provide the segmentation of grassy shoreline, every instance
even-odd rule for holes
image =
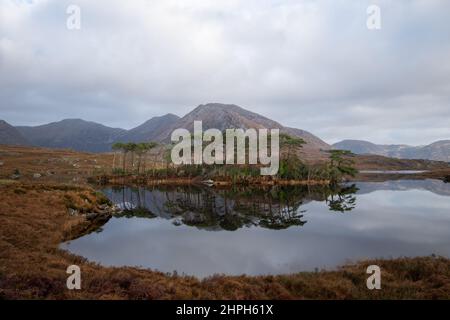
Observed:
[[[202,280],[192,277],[177,276],[149,270],[129,267],[115,268],[101,266],[59,249],[59,244],[66,239],[78,236],[81,231],[95,223],[87,220],[85,216],[68,214],[68,207],[75,205],[82,211],[92,211],[103,203],[104,199],[89,187],[54,184],[17,183],[4,183],[0,185],[0,197],[2,205],[0,209],[0,298],[5,299],[446,299],[450,298],[450,260],[438,257],[410,258],[365,261],[341,267],[333,271],[305,272],[288,275],[268,276],[215,276]],[[382,290],[372,292],[366,288],[366,267],[372,264],[378,264],[383,270]],[[82,291],[71,291],[66,289],[66,268],[72,264],[80,265],[82,272]]]
[[[0,299],[446,299],[450,298],[450,260],[436,257],[410,258],[365,261],[345,266],[334,270],[274,276],[215,276],[202,280],[192,277],[169,275],[160,272],[129,267],[119,268],[104,267],[60,249],[60,243],[91,231],[104,223],[107,217],[90,220],[83,214],[71,215],[68,209],[71,205],[88,212],[98,210],[104,200],[86,183],[89,177],[111,172],[112,154],[94,154],[52,149],[0,146],[1,161],[0,178]],[[366,266],[377,263],[382,269],[382,291],[369,291],[366,287]],[[80,265],[82,273],[82,291],[69,291],[66,287],[66,268],[73,264]],[[440,165],[432,172],[421,177],[407,176],[403,178],[438,178],[450,174],[449,170]],[[366,165],[361,165],[360,169],[378,169],[378,163],[385,158],[365,160]],[[13,181],[10,176],[17,168],[20,172],[20,177]],[[398,162],[403,166],[405,161],[392,160],[394,170]],[[391,179],[391,176],[384,175],[379,179]],[[427,169],[413,166],[408,169]]]
[[[206,181],[198,177],[188,178],[179,178],[175,177],[163,178],[141,175],[133,175],[102,175],[89,178],[89,182],[101,185],[107,184],[112,185],[139,185],[143,186],[166,185],[191,185],[206,184]],[[231,186],[290,186],[311,185],[309,186],[318,185],[330,185],[330,180],[294,180],[267,178],[247,178],[236,181],[229,179],[218,178],[218,179],[211,179],[211,185],[220,187]]]
[[[113,159],[113,154],[109,153],[97,154],[77,152],[69,150],[32,147],[25,147],[0,145],[0,179],[10,180],[16,170],[21,173],[17,180],[21,182],[60,183],[87,185],[87,179],[92,176],[111,175]],[[450,167],[446,163],[421,160],[407,160],[387,158],[378,156],[357,156],[355,165],[358,170],[430,170],[422,174],[406,175],[391,175],[359,174],[351,181],[368,181],[404,178],[405,179],[424,179],[428,178],[444,180],[446,177],[450,177]],[[195,180],[192,178],[179,178],[187,180]],[[35,178],[36,173],[41,177]],[[161,181],[167,177],[160,177]]]

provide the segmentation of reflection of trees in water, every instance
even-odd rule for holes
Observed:
[[[156,188],[126,187],[113,187],[108,193],[112,201],[122,207],[124,211],[120,216],[130,217],[134,216],[152,218],[158,216],[173,220],[176,225],[182,224],[210,230],[236,230],[245,226],[258,226],[270,229],[284,229],[294,226],[300,226],[305,225],[303,205],[311,200],[323,201],[334,211],[351,211],[355,206],[356,199],[353,194],[358,190],[355,186],[331,189],[327,187],[302,187],[298,186],[262,188],[240,187],[223,190],[191,186],[189,187],[160,187]]]
[[[115,215],[117,217],[124,217],[128,218],[137,217],[150,218],[154,218],[158,216],[151,212],[146,205],[145,189],[138,187],[121,187],[114,186],[112,189],[112,201],[117,204],[119,204],[119,206],[122,210],[122,212]]]
[[[356,197],[355,195],[358,189],[355,185],[340,188],[339,192],[330,195],[326,200],[326,202],[329,207],[331,211],[336,211],[344,213],[344,212],[353,210],[356,206]]]

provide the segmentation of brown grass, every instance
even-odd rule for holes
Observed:
[[[0,145],[0,161],[3,163],[0,167],[0,179],[9,179],[16,169],[20,171],[20,181],[27,181],[51,183],[60,183],[85,184],[87,177],[111,171],[113,155],[108,153],[102,154],[92,154],[60,149],[51,149],[32,147],[25,147]],[[34,174],[41,174],[40,178],[33,178]]]
[[[0,160],[3,164],[0,167],[0,185],[6,181],[10,183],[10,177],[17,168],[20,172],[21,176],[18,181],[25,181],[45,183],[65,183],[85,185],[89,177],[96,176],[107,175],[111,174],[113,158],[113,153],[96,154],[77,152],[69,150],[0,145]],[[414,160],[396,159],[372,155],[361,155],[354,158],[358,170],[433,170],[426,175],[433,177],[440,178],[450,174],[450,168],[448,163],[425,160]],[[327,161],[324,157],[313,160],[305,157],[305,160],[313,163]],[[33,174],[40,174],[41,178],[34,178]]]
[[[69,207],[84,213],[98,210],[99,205],[105,203],[105,198],[95,193],[87,184],[87,178],[93,175],[109,173],[112,162],[112,154],[92,154],[50,149],[0,146],[0,209],[0,298],[11,299],[373,299],[450,298],[450,263],[448,259],[433,257],[406,259],[368,261],[342,267],[338,270],[278,276],[242,277],[215,276],[201,281],[192,277],[169,276],[159,272],[134,268],[109,268],[100,266],[57,248],[62,241],[79,236],[98,227],[97,221],[88,221],[81,215],[70,216],[68,212]],[[381,157],[364,157],[357,160],[362,169],[404,169],[405,161],[386,160]],[[370,264],[378,264],[383,270],[382,291],[369,291],[366,287],[366,267]],[[66,288],[66,268],[73,264],[80,265],[82,272],[82,291],[71,291]],[[406,162],[407,169],[426,169],[427,163],[419,162]],[[15,169],[20,170],[21,176],[17,181],[9,179]],[[42,174],[40,178],[33,178],[34,173]]]
[[[315,273],[300,273],[291,275],[248,277],[215,276],[201,281],[192,277],[171,276],[158,272],[134,268],[108,268],[91,263],[82,258],[58,249],[58,245],[65,239],[77,236],[77,227],[87,223],[85,219],[79,216],[69,216],[67,207],[69,203],[67,199],[81,211],[90,211],[92,207],[103,203],[104,199],[88,188],[59,185],[40,185],[28,183],[2,183],[0,189],[0,298],[11,299],[380,299],[384,298],[391,299],[450,299],[450,261],[444,258],[434,257],[407,259],[368,261],[346,266],[334,271],[323,271]],[[382,269],[382,291],[369,291],[366,287],[366,267],[370,264],[378,264]],[[73,264],[80,265],[82,272],[82,291],[71,291],[66,288],[66,268]]]

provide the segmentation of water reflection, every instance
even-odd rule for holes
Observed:
[[[330,210],[335,211],[341,212],[343,213],[355,209],[356,205],[356,198],[355,194],[360,190],[354,185],[350,185],[352,186],[343,187],[337,192],[330,195],[326,200],[327,205],[329,206]]]
[[[292,187],[264,189],[237,189],[221,190],[205,188],[108,188],[104,191],[110,199],[125,209],[122,214],[109,220],[100,233],[92,233],[70,242],[62,244],[63,248],[105,265],[118,266],[141,266],[167,272],[175,271],[202,277],[218,273],[234,275],[245,274],[275,274],[314,270],[316,268],[332,268],[350,261],[373,258],[410,257],[434,254],[450,257],[450,185],[436,180],[399,180],[384,182],[360,182],[337,189]]]
[[[260,227],[269,229],[280,230],[295,226],[302,226],[307,222],[304,218],[305,209],[301,209],[303,205],[313,200],[326,202],[330,210],[343,212],[353,210],[356,205],[356,199],[354,195],[358,190],[355,185],[333,188],[323,187],[293,187],[245,188],[239,187],[221,190],[201,187],[171,187],[159,188],[129,187],[125,186],[108,188],[102,191],[124,211],[116,217],[130,217],[153,218],[160,217],[171,220],[176,227],[182,224],[207,230],[224,230],[233,231],[245,227]]]

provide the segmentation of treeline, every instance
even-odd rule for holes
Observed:
[[[114,153],[113,162],[112,169],[113,167],[113,172],[117,174],[136,173],[138,174],[147,172],[147,164],[150,151],[154,150],[159,145],[153,142],[131,143],[126,143],[118,142],[112,145],[112,149]],[[155,164],[155,160],[158,154],[153,154],[152,166],[156,165]],[[120,152],[121,156],[121,160],[118,160],[117,153]],[[120,167],[117,167],[118,162],[121,162]]]
[[[203,179],[230,180],[234,183],[241,183],[250,177],[256,179],[260,177],[260,166],[247,164],[241,165],[173,165],[171,159],[171,145],[159,145],[153,142],[147,143],[117,143],[113,145],[114,154],[113,167],[113,173],[121,175],[132,174],[142,174],[156,178],[194,178],[199,177]],[[318,164],[308,164],[301,159],[300,152],[306,142],[302,139],[285,134],[280,134],[280,165],[278,173],[275,178],[286,180],[296,180],[309,181],[326,180],[334,184],[339,183],[344,176],[353,176],[358,172],[354,167],[353,155],[350,151],[342,150],[329,150],[329,160]],[[116,153],[121,153],[119,161]],[[120,167],[116,166],[120,161]]]

